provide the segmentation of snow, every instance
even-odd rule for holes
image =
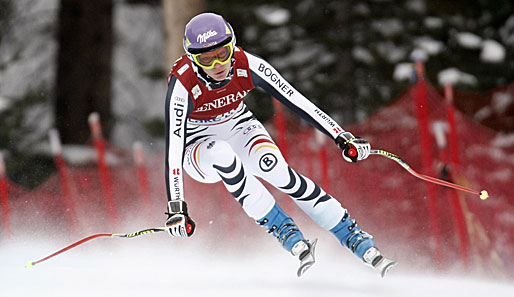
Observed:
[[[6,172],[4,157],[3,153],[0,149],[0,177],[4,177]]]
[[[172,65],[166,65],[164,40],[162,28],[157,24],[161,24],[162,12],[157,8],[152,8],[145,5],[127,5],[121,2],[117,2],[115,7],[114,26],[116,37],[113,55],[113,109],[116,119],[115,125],[111,141],[121,147],[129,149],[135,140],[142,140],[147,134],[143,132],[140,123],[157,118],[162,120],[167,86],[165,78],[156,81],[145,77],[144,73],[154,68],[159,68],[169,71]]]
[[[492,100],[492,107],[495,111],[496,113],[500,114],[504,114],[506,113],[508,108],[514,103],[514,99],[511,93],[505,92],[498,92],[493,95]]]
[[[11,28],[0,44],[0,65],[6,63],[10,67],[3,67],[0,71],[0,81],[1,93],[9,99],[18,97],[31,88],[35,88],[43,82],[52,82],[54,79],[54,62],[57,45],[51,33],[57,10],[57,0],[51,0],[33,1],[24,0],[20,1],[12,1],[19,19],[14,20]],[[23,26],[17,25],[23,22]]]
[[[434,137],[439,148],[445,148],[447,143],[446,138],[446,133],[448,133],[449,129],[448,124],[444,121],[435,121],[431,123],[431,128],[430,130],[434,136]]]
[[[477,121],[481,121],[491,116],[493,112],[490,106],[485,106],[480,109],[474,114],[474,117]]]
[[[496,63],[504,62],[506,54],[506,49],[498,42],[494,40],[485,40],[482,44],[482,49],[480,57],[481,60],[485,62]]]
[[[390,37],[399,34],[404,30],[403,25],[401,21],[395,18],[391,18],[389,19],[383,19],[375,20],[371,22],[371,27],[376,31],[380,33],[384,36],[386,37]]]
[[[443,85],[450,84],[455,85],[459,84],[472,85],[476,85],[478,81],[476,77],[470,74],[463,72],[456,68],[451,67],[453,68],[448,68],[439,72],[438,76],[438,80],[439,84]]]
[[[67,144],[62,146],[62,150],[61,154],[66,163],[72,166],[78,166],[92,164],[96,164],[98,159],[96,150],[94,146],[88,145],[81,145]],[[52,148],[52,145],[56,145],[51,141],[49,134],[49,141],[42,144],[33,150],[36,152],[50,156],[54,154],[54,148]],[[111,166],[115,166],[121,164],[121,159],[116,154],[111,151],[107,150],[104,155],[106,163]]]
[[[354,11],[356,15],[367,16],[370,14],[370,9],[368,5],[364,3],[358,2],[353,4],[353,13]]]
[[[427,9],[426,6],[425,0],[410,0],[406,2],[405,7],[410,10],[414,12],[416,12],[420,14],[425,13],[426,9]]]
[[[456,35],[456,37],[458,44],[465,48],[470,49],[477,49],[481,48],[482,42],[482,38],[479,36],[470,32],[461,32]]]
[[[493,139],[492,143],[494,146],[506,148],[514,147],[514,133],[510,133],[512,134],[499,134]]]
[[[373,56],[368,49],[365,48],[360,46],[357,46],[352,49],[352,54],[353,58],[357,60],[366,64],[371,64],[374,62],[374,58]]]
[[[381,56],[391,63],[393,63],[398,62],[405,59],[406,55],[406,51],[403,47],[398,47],[397,45],[390,41],[386,41],[384,42],[378,42],[377,45],[377,50]]]
[[[416,61],[422,61],[424,62],[428,60],[428,56],[429,56],[426,50],[420,48],[416,48],[411,52],[410,56],[411,60]]]
[[[116,120],[111,141],[121,147],[130,148],[133,142],[147,136],[139,122],[155,118],[163,118],[164,98],[166,91],[166,80],[154,81],[145,77],[144,73],[153,68],[171,68],[171,65],[165,65],[163,32],[161,27],[154,24],[160,24],[161,12],[158,8],[154,8],[144,5],[128,5],[122,2],[115,2],[114,28],[116,35],[113,56],[113,110]],[[0,64],[8,62],[9,67],[0,70],[0,85],[1,89],[0,110],[7,108],[17,98],[23,95],[27,90],[41,85],[52,89],[55,78],[55,58],[57,51],[57,44],[52,35],[55,31],[55,22],[58,9],[58,1],[54,0],[35,1],[22,0],[14,1],[19,19],[12,21],[15,25],[23,22],[23,26],[14,26],[0,45]],[[48,130],[53,118],[45,115],[45,122],[38,130]],[[47,110],[52,107],[47,103]],[[40,109],[33,112],[40,114]],[[40,133],[32,133],[39,137]],[[18,55],[18,59],[12,59]]]
[[[493,181],[504,182],[508,182],[506,181],[512,180],[512,174],[513,176],[512,170],[508,168],[503,168],[505,169],[495,170],[495,171],[490,173],[489,175],[489,179]]]
[[[10,104],[9,100],[7,98],[0,96],[0,112],[1,112],[6,109],[9,108]]]
[[[496,40],[488,39],[484,40],[479,36],[473,33],[469,32],[459,32],[456,36],[457,43],[461,46],[467,49],[481,49],[480,58],[483,62],[495,63],[499,63],[504,61],[506,56],[506,51],[505,47]]]
[[[320,45],[316,44],[309,44],[305,41],[295,41],[292,46],[291,54],[278,58],[274,59],[273,58],[271,62],[274,67],[278,69],[287,65],[302,65],[303,62],[307,60],[307,61],[317,59],[323,51],[324,47]]]
[[[424,25],[429,29],[438,29],[442,27],[444,23],[442,19],[437,17],[432,17],[432,16],[430,17],[426,17],[424,20]]]
[[[494,114],[501,115],[507,113],[509,107],[514,103],[514,99],[511,94],[504,92],[498,92],[493,94],[491,104],[485,106],[480,109],[475,113],[474,118],[481,121],[490,117]]]
[[[501,37],[503,42],[507,45],[512,46],[514,45],[514,15],[509,17],[506,21],[504,26],[499,30],[499,33]]]
[[[269,25],[278,26],[283,25],[289,21],[290,17],[290,12],[286,9],[275,6],[267,5],[263,5],[256,10],[256,16],[264,22]]]
[[[296,277],[297,260],[282,250],[273,239],[272,244],[257,242],[236,245],[250,250],[244,251],[218,246],[202,239],[173,239],[164,234],[151,234],[132,239],[102,238],[93,240],[55,257],[30,269],[23,267],[28,260],[36,260],[68,244],[58,240],[51,242],[37,236],[23,240],[18,238],[0,247],[0,270],[3,297],[47,296],[52,297],[92,297],[171,296],[248,297],[259,296],[301,297],[342,296],[362,297],[377,296],[391,297],[414,296],[418,297],[451,296],[482,297],[486,296],[505,297],[513,295],[514,283],[499,279],[485,279],[468,275],[448,274],[426,270],[417,272],[409,268],[409,263],[402,262],[383,279],[374,271],[349,254],[347,250],[327,244],[328,238],[320,243],[317,250],[317,263],[301,278]]]
[[[399,81],[405,80],[409,80],[411,79],[413,75],[414,67],[412,63],[400,63],[396,65],[393,75],[394,80]]]
[[[430,55],[436,55],[440,53],[444,48],[444,44],[440,41],[435,40],[427,36],[423,36],[415,39],[414,43],[416,47],[424,50]]]

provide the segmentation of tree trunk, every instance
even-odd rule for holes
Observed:
[[[108,139],[113,123],[111,108],[111,80],[112,40],[113,27],[112,23],[113,5],[112,0],[61,0],[60,4],[58,24],[58,42],[59,46],[57,62],[56,95],[55,112],[56,126],[60,132],[63,143],[84,144],[91,138],[87,119],[91,112],[98,112],[101,117],[104,134]]]
[[[166,41],[166,56],[167,54],[166,68],[170,70],[175,61],[184,54],[183,43],[183,39],[185,28],[185,26],[190,19],[204,10],[205,4],[204,0],[162,0]]]

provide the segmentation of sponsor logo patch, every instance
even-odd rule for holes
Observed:
[[[221,108],[228,105],[232,104],[241,100],[247,95],[249,91],[241,91],[243,92],[232,93],[234,94],[229,94],[223,97],[215,99],[211,101],[204,104],[195,110],[195,112],[204,112],[213,110]],[[194,87],[193,90],[193,95],[195,94],[194,91]],[[200,89],[200,93],[201,95],[201,91]]]
[[[283,95],[287,97],[291,97],[294,93],[294,92],[291,86],[282,78],[278,74],[274,69],[270,68],[265,65],[261,63],[258,68],[258,71],[262,73],[271,83],[275,85],[275,86]]]
[[[263,128],[262,125],[258,124],[254,124],[249,126],[243,131],[243,135],[246,135],[258,128],[260,129]]]
[[[248,75],[247,70],[243,69],[237,69],[237,76],[240,77],[248,77]]]
[[[259,161],[259,166],[262,171],[267,172],[271,171],[276,165],[277,164],[277,160],[276,156],[270,153],[267,153],[262,156]]]
[[[198,84],[193,87],[192,92],[194,99],[197,99],[202,93],[202,92],[199,85]]]
[[[181,75],[189,68],[189,64],[186,64],[182,66],[177,72],[180,76]]]
[[[185,116],[184,109],[185,106],[183,104],[174,102],[174,109],[173,107],[175,118],[175,122],[174,127],[175,125],[175,129],[173,132],[177,137],[181,137],[181,133],[183,122]],[[178,98],[180,97],[175,97]]]
[[[197,41],[198,43],[202,43],[206,42],[209,38],[217,35],[218,33],[216,31],[210,30],[204,33],[200,34],[197,35]]]

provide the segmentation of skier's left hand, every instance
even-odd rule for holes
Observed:
[[[167,213],[169,216],[166,222],[166,227],[168,232],[170,236],[175,237],[188,237],[192,236],[195,230],[196,226],[193,220],[189,217],[187,209],[187,205],[185,201],[179,200],[174,201],[169,201],[168,204],[169,212]]]
[[[335,141],[338,146],[343,150],[342,155],[346,161],[356,163],[357,161],[366,159],[370,155],[371,147],[368,141],[359,137],[355,137],[352,133],[348,132],[343,132],[337,137]]]

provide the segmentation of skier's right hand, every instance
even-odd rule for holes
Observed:
[[[195,230],[196,226],[193,220],[189,216],[187,210],[187,203],[181,200],[177,200],[175,201],[169,201],[168,204],[168,218],[166,222],[166,227],[169,234],[173,237],[188,237],[192,236]]]
[[[337,137],[335,141],[342,151],[342,156],[346,161],[356,163],[357,161],[366,159],[370,155],[371,147],[368,141],[359,137],[355,137],[349,132],[343,132]]]

